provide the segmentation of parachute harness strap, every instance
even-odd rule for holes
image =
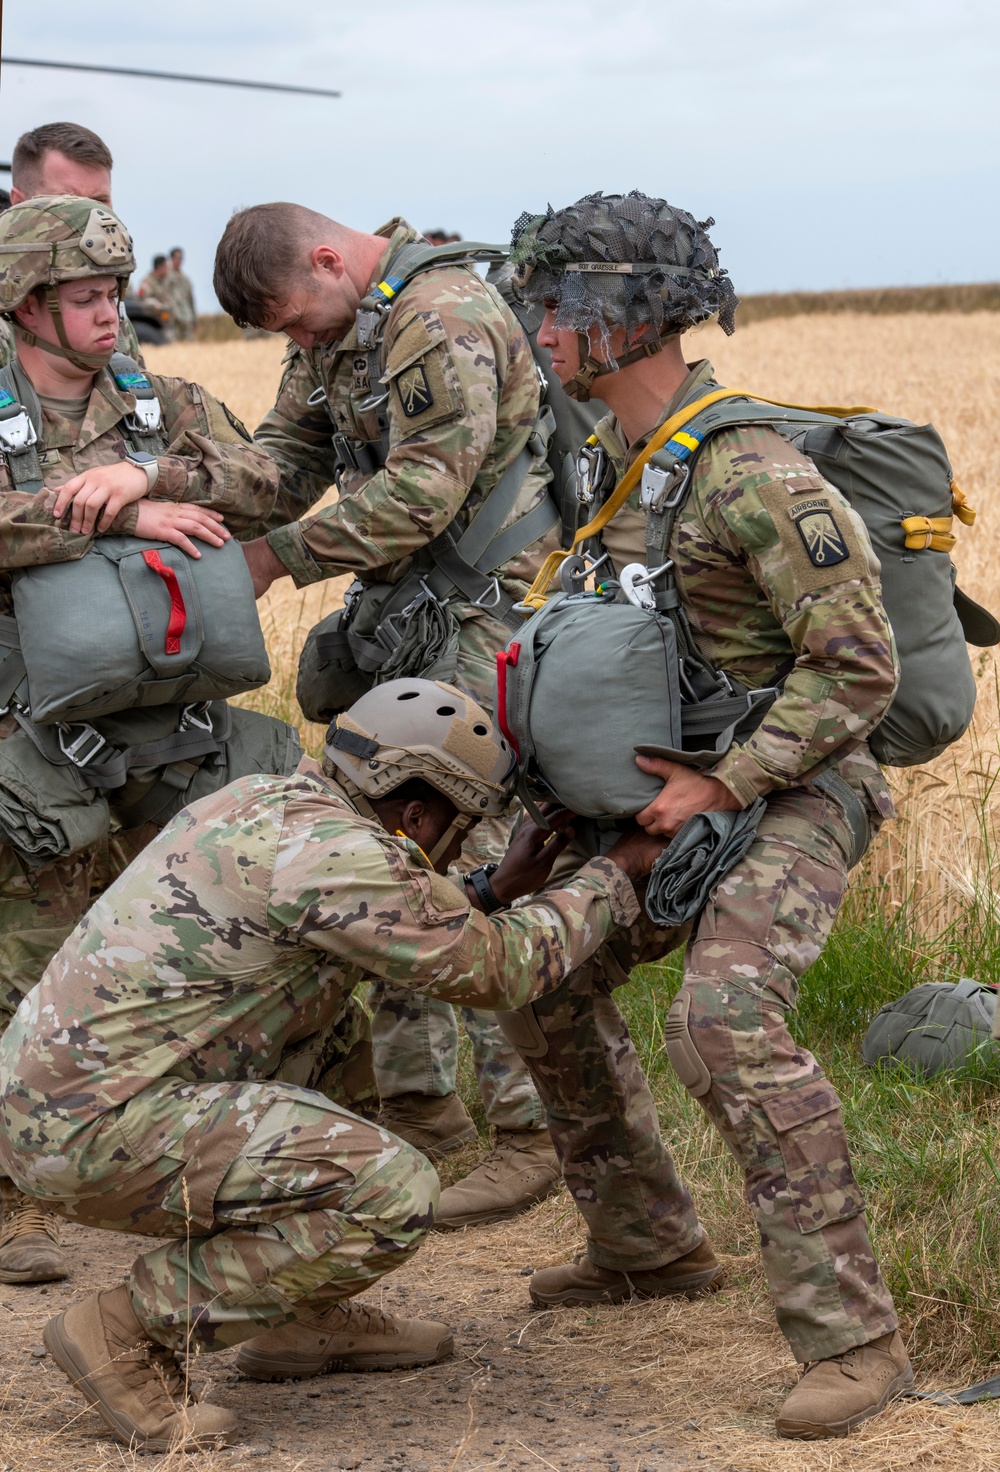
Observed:
[[[624,505],[640,481],[643,470],[654,455],[671,441],[686,424],[704,410],[724,399],[741,398],[793,409],[809,408],[814,412],[844,419],[876,411],[867,406],[838,407],[793,405],[736,389],[718,389],[682,408],[661,426],[594,517],[576,533],[571,548],[550,553],[520,606],[536,613],[541,609],[554,589],[553,584],[565,559],[575,554],[583,543],[598,535]],[[922,525],[915,546],[922,548],[932,544],[925,539],[927,530]],[[964,521],[963,511],[969,515],[971,509],[966,507],[962,497],[962,511],[956,511]],[[925,518],[914,518],[910,520],[924,522]]]

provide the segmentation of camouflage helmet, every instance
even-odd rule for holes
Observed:
[[[715,315],[726,334],[732,334],[737,297],[707,232],[715,220],[698,221],[689,213],[635,190],[626,195],[604,195],[600,190],[563,209],[536,216],[523,214],[514,226],[510,256],[515,291],[524,303],[555,302],[555,326],[578,333],[582,368],[565,388],[570,395],[586,401],[593,379],[655,353],[664,341]],[[626,329],[632,350],[615,359],[610,352],[610,333],[619,326]],[[590,349],[590,328],[598,328],[604,360],[595,359]]]
[[[433,863],[446,850],[455,832],[468,827],[472,818],[502,814],[512,797],[516,774],[516,759],[507,741],[498,732],[486,710],[448,683],[408,677],[379,684],[338,717],[328,731],[325,755],[338,770],[348,792],[369,808],[372,800],[383,799],[412,778],[422,779],[447,797],[458,810],[459,815],[429,856]]]
[[[22,339],[86,368],[103,367],[109,356],[76,352],[67,343],[56,288],[62,283],[104,275],[117,277],[121,292],[135,266],[132,239],[120,220],[108,207],[88,198],[66,195],[39,195],[0,213],[0,311],[10,315],[37,288],[43,288],[61,346],[48,343],[14,324]]]

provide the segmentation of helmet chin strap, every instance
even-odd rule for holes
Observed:
[[[588,334],[577,333],[581,365],[576,374],[562,387],[567,396],[579,402],[589,402],[594,379],[622,369],[644,358],[652,357],[661,351],[665,343],[678,338],[681,334],[672,329],[664,332],[656,339],[649,341],[618,357],[602,362],[592,355]]]
[[[72,348],[67,338],[57,290],[53,285],[45,288],[45,302],[56,329],[59,344],[49,342],[24,328],[15,318],[13,324],[15,332],[27,345],[36,347],[52,355],[66,360],[82,371],[94,372],[106,367],[114,353],[115,348],[103,353],[86,353]]]
[[[434,867],[445,853],[457,834],[464,832],[472,821],[471,815],[458,813],[451,824],[427,856]]]

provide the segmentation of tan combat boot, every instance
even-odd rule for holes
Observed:
[[[238,1425],[235,1416],[223,1407],[192,1399],[173,1351],[152,1343],[134,1312],[126,1284],[112,1290],[89,1296],[46,1324],[42,1339],[49,1354],[122,1443],[140,1451],[165,1451],[182,1448],[208,1448],[226,1445]]]
[[[333,1371],[381,1371],[422,1366],[442,1361],[454,1352],[453,1336],[445,1325],[432,1321],[393,1318],[360,1302],[350,1301],[266,1332],[241,1344],[236,1363],[239,1370],[250,1378],[267,1381],[306,1378]]]
[[[720,1288],[725,1271],[705,1238],[698,1247],[679,1259],[656,1269],[628,1272],[611,1270],[596,1265],[585,1255],[580,1255],[572,1262],[540,1270],[531,1277],[528,1291],[536,1306],[570,1306],[621,1302],[667,1296],[684,1296],[690,1298]]]
[[[901,1336],[897,1331],[839,1355],[806,1365],[803,1375],[783,1404],[776,1420],[777,1433],[784,1438],[812,1440],[846,1436],[861,1423],[880,1412],[889,1402],[913,1386],[913,1373]]]
[[[6,1180],[3,1184],[3,1229],[0,1238],[0,1283],[41,1283],[63,1279],[69,1275],[69,1266],[59,1242],[59,1219],[46,1206],[27,1197]]]
[[[496,1146],[468,1176],[443,1190],[433,1225],[436,1230],[450,1230],[508,1219],[551,1194],[561,1184],[561,1170],[547,1129],[512,1131],[497,1129]]]
[[[468,1142],[477,1138],[478,1132],[475,1124],[458,1095],[434,1096],[411,1092],[390,1097],[383,1101],[378,1121],[381,1126],[414,1146],[432,1160],[456,1151]]]

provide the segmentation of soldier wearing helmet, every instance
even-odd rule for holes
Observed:
[[[558,984],[639,910],[633,886],[663,845],[637,830],[575,873],[570,889],[553,888],[513,910],[509,902],[543,885],[566,837],[524,824],[494,872],[454,882],[443,876],[470,827],[507,807],[514,775],[513,755],[484,710],[453,686],[419,679],[384,682],[332,725],[322,767],[306,757],[293,777],[248,777],[183,810],[93,907],[21,1007],[0,1048],[0,1160],[19,1184],[77,1222],[169,1239],[139,1256],[124,1284],[84,1300],[46,1326],[48,1350],[124,1443],[148,1450],[223,1443],[236,1427],[228,1410],[204,1403],[185,1413],[174,1352],[241,1346],[237,1367],[257,1379],[305,1378],[335,1368],[385,1369],[431,1363],[451,1353],[452,1337],[443,1324],[388,1318],[353,1298],[412,1255],[432,1222],[439,1189],[434,1168],[416,1147],[304,1086],[352,990],[369,975],[388,978],[411,994],[489,1009],[518,1007]]]
[[[580,1261],[536,1272],[529,1289],[538,1305],[590,1303],[697,1292],[718,1284],[721,1270],[655,1124],[656,1116],[628,1032],[607,994],[639,960],[653,960],[687,941],[684,983],[665,1028],[667,1051],[681,1080],[702,1105],[743,1167],[780,1326],[806,1372],[778,1414],[778,1431],[793,1438],[844,1435],[913,1381],[894,1308],[873,1253],[835,1089],[811,1054],[794,1042],[785,1021],[801,974],[817,957],[832,927],[852,865],[893,808],[885,782],[866,740],[893,695],[897,675],[892,637],[881,602],[878,566],[863,523],[810,461],[770,427],[740,426],[713,434],[696,459],[671,529],[654,480],[644,508],[638,489],[607,522],[593,551],[608,558],[599,576],[620,577],[629,564],[673,569],[675,592],[701,655],[749,689],[778,688],[758,728],[702,770],[660,758],[636,758],[664,787],[636,819],[651,834],[671,836],[695,813],[743,809],[761,797],[767,805],[749,854],[713,891],[693,930],[656,931],[647,919],[509,1025],[549,1109],[554,1144],[589,1230],[588,1252]],[[539,336],[566,391],[601,399],[611,412],[597,425],[582,476],[592,518],[662,424],[718,387],[709,362],[685,362],[681,334],[713,315],[731,333],[736,298],[703,223],[663,200],[635,193],[587,196],[568,208],[517,221],[512,248],[516,290],[546,310]],[[797,525],[806,507],[821,511],[832,530],[823,548],[809,542]]]
[[[15,341],[15,362],[0,370],[0,616],[14,623],[13,579],[26,568],[80,560],[101,537],[129,534],[181,547],[190,557],[256,527],[272,508],[278,476],[267,454],[256,448],[222,404],[192,383],[144,374],[132,360],[115,358],[119,298],[134,264],[131,237],[116,215],[100,201],[69,195],[32,197],[0,215],[0,307]],[[0,1031],[112,871],[122,868],[156,828],[119,807],[115,834],[76,843],[68,828],[57,852],[26,853],[5,825],[0,833]],[[0,1281],[40,1281],[66,1275],[67,1266],[56,1237],[54,1220],[8,1192],[0,1250]],[[0,789],[6,802],[23,783],[9,769],[14,748],[28,740],[10,700],[14,687],[5,686],[5,712],[0,718]],[[182,706],[159,706],[146,720],[175,731]],[[156,778],[184,784],[180,767],[156,768]],[[268,718],[251,714],[253,727],[270,731]],[[139,433],[136,392],[145,395]],[[81,781],[79,805],[94,796]],[[33,832],[46,819],[28,815]]]

